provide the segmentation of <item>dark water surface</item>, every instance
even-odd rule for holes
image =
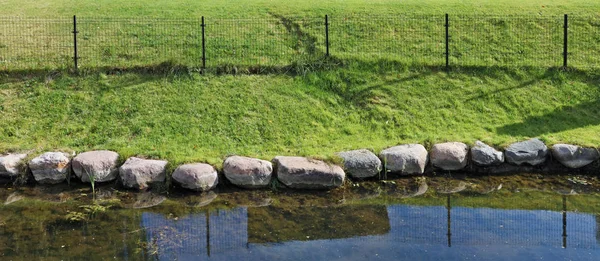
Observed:
[[[0,207],[0,260],[102,260],[106,259],[131,260],[393,260],[600,260],[600,196],[597,177],[545,176],[525,175],[513,177],[481,177],[477,178],[453,177],[405,178],[385,182],[377,181],[348,184],[342,189],[326,192],[300,192],[284,190],[247,191],[231,188],[205,194],[119,191],[108,185],[101,186],[93,199],[90,189],[81,184],[53,187],[0,188],[0,198],[4,203]]]

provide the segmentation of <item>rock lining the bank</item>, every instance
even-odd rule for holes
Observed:
[[[600,159],[600,155],[597,149],[593,148],[583,148],[578,146],[566,144],[555,144],[551,149],[552,154],[554,158],[567,167],[572,168],[580,168],[590,164],[596,160]]]
[[[443,170],[459,170],[465,168],[467,164],[468,160],[468,153],[469,149],[467,145],[463,143],[459,142],[448,142],[446,143],[435,144],[432,148],[430,155],[430,158],[433,166],[439,168]]]
[[[69,154],[61,152],[47,152],[33,159],[29,163],[29,167],[33,175],[36,182],[42,184],[56,184],[64,182],[66,179],[68,174],[70,174],[70,163],[71,159]]]
[[[480,141],[476,141],[475,146],[471,148],[471,158],[472,162],[480,166],[490,166],[499,165],[504,163],[504,153],[495,149],[492,147]]]
[[[385,171],[404,175],[419,174],[424,174],[428,161],[428,153],[424,146],[420,144],[406,144],[402,145],[396,146],[383,150],[380,155],[384,163]]]
[[[226,158],[223,164],[223,175],[234,185],[252,189],[283,185],[298,189],[332,189],[343,185],[347,174],[351,177],[357,179],[377,177],[383,171],[403,175],[418,175],[434,173],[438,170],[471,174],[550,173],[597,173],[600,169],[600,154],[596,148],[587,148],[566,144],[555,144],[549,152],[545,144],[538,139],[512,143],[503,153],[478,140],[471,149],[465,143],[453,142],[435,144],[429,153],[421,144],[404,144],[382,150],[378,158],[373,152],[364,149],[337,153],[344,160],[343,165],[346,171],[340,166],[322,161],[303,157],[283,156],[274,157],[273,162],[240,156],[233,156]],[[31,160],[28,166],[36,182],[42,184],[57,184],[65,181],[72,169],[85,182],[83,170],[99,173],[113,173],[118,161],[118,153],[108,151],[91,151],[79,154],[71,161],[69,154],[62,152],[47,152]],[[154,182],[165,182],[167,161],[146,159],[131,157],[118,169],[118,177],[124,187],[145,190]],[[210,191],[218,185],[218,170],[207,164],[197,163],[179,166],[172,174],[173,181],[185,188],[197,191]],[[14,180],[16,175],[24,175],[21,165],[27,154],[9,154],[0,157],[0,178]]]
[[[119,171],[118,166],[119,154],[113,151],[102,150],[98,151],[94,151],[84,152],[74,157],[72,161],[72,166],[74,174],[84,183],[90,183],[91,181],[90,176],[93,177],[94,182],[106,182],[115,180],[117,178]]]
[[[7,178],[11,179],[17,177],[20,173],[20,166],[23,162],[23,161],[27,156],[27,154],[8,154],[0,157],[0,177]]]
[[[310,159],[303,157],[279,156],[274,158],[273,162],[275,163],[277,176],[278,180],[286,186],[291,188],[304,189],[328,189],[338,187],[343,184],[345,177],[345,173],[341,167],[336,165],[326,163],[322,161]]]
[[[528,164],[533,166],[541,164],[545,162],[548,155],[548,147],[540,140],[536,138],[530,140],[514,143],[508,146],[505,151],[505,157],[507,162],[512,164],[519,165]]]
[[[338,154],[344,161],[344,170],[348,176],[359,179],[374,177],[378,175],[382,169],[382,164],[380,159],[372,152],[366,149],[360,149],[351,151],[339,152]]]
[[[245,188],[263,188],[268,187],[271,182],[273,170],[273,167],[271,162],[264,160],[240,156],[230,156],[223,162],[223,172],[225,177],[234,185]]]
[[[130,157],[119,169],[119,173],[121,181],[124,187],[143,190],[149,187],[150,183],[157,182],[165,182],[167,161],[157,160],[151,160],[134,157]]]
[[[201,192],[210,190],[216,187],[218,183],[218,177],[216,169],[212,166],[208,164],[200,163],[196,163],[192,164],[185,164],[180,166],[173,172],[172,177],[174,181],[178,183],[181,187],[192,190]]]

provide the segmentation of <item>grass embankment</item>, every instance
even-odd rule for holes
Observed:
[[[310,73],[305,77],[249,75],[225,76],[150,75],[129,73],[114,75],[99,74],[77,77],[63,75],[22,78],[2,84],[1,109],[3,119],[0,123],[1,151],[34,149],[38,152],[56,148],[69,148],[79,151],[93,149],[112,149],[126,155],[140,154],[173,160],[177,162],[200,160],[218,164],[225,155],[236,154],[268,158],[279,154],[325,156],[344,149],[370,148],[376,151],[396,144],[414,142],[429,144],[445,141],[460,141],[471,143],[478,139],[499,146],[530,137],[540,137],[549,144],[563,142],[592,146],[600,145],[600,120],[598,96],[598,77],[593,74],[547,70],[478,69],[447,72],[426,70],[378,73],[365,69],[348,68]]]
[[[229,45],[217,46],[209,65],[247,66],[242,59],[228,57],[227,48],[239,45],[251,51],[248,58],[260,61],[267,69],[258,74],[245,74],[244,69],[235,75],[186,73],[176,66],[156,73],[143,73],[144,69],[165,61],[153,56],[144,56],[155,49],[147,49],[131,54],[126,41],[111,47],[115,40],[95,42],[95,51],[82,56],[83,74],[79,76],[43,69],[54,64],[6,66],[0,78],[0,152],[33,150],[33,154],[55,149],[89,150],[94,149],[112,149],[125,156],[142,155],[170,160],[174,164],[193,161],[203,161],[218,165],[227,154],[238,154],[269,159],[276,155],[302,155],[326,157],[338,151],[361,148],[380,149],[402,143],[416,142],[427,144],[446,141],[462,141],[470,144],[479,139],[497,146],[532,137],[539,137],[549,144],[564,142],[596,147],[600,145],[599,79],[597,70],[590,69],[563,71],[546,68],[560,65],[560,47],[556,51],[558,58],[543,59],[527,68],[510,66],[519,45],[525,52],[532,51],[532,56],[554,52],[539,47],[544,41],[517,41],[532,28],[497,24],[504,34],[503,41],[490,41],[488,51],[447,72],[440,69],[443,53],[436,53],[444,39],[434,38],[443,25],[437,24],[419,39],[420,34],[410,35],[415,43],[389,49],[394,38],[384,37],[390,33],[384,30],[366,34],[360,22],[331,32],[339,37],[360,35],[345,46],[341,43],[332,43],[333,66],[315,68],[293,57],[321,57],[323,36],[316,27],[285,22],[281,17],[362,14],[394,15],[410,12],[439,15],[444,13],[547,14],[577,13],[585,15],[597,15],[597,4],[574,1],[564,4],[557,1],[519,3],[511,1],[474,5],[452,3],[380,1],[376,3],[317,1],[274,3],[255,0],[232,4],[217,2],[205,5],[192,1],[125,1],[63,2],[43,8],[34,1],[20,3],[0,2],[0,15],[56,17],[69,15],[115,17],[222,17],[257,17],[273,19],[271,35],[262,44],[244,45],[251,40],[246,34],[232,35],[238,39]],[[466,33],[455,37],[463,43],[454,47],[452,61],[456,61],[469,50],[469,40],[476,44],[481,35]],[[91,65],[104,66],[116,62],[115,67],[125,68],[112,73],[87,67],[86,58],[107,57]],[[129,34],[124,26],[110,36],[127,35],[138,38],[137,46],[153,46],[161,41],[146,41],[136,33]],[[268,65],[287,66],[291,63],[295,69],[289,73],[269,73]],[[598,50],[597,42],[592,37],[572,50]],[[81,30],[82,44],[93,40],[94,34],[86,36],[84,23]],[[576,61],[584,65],[600,56],[587,55]],[[438,59],[429,64],[420,54],[430,54]],[[182,36],[193,39],[189,44],[197,46],[197,33]],[[176,53],[177,57],[198,54],[197,50]],[[591,20],[583,23],[581,28],[597,29]],[[284,54],[272,56],[269,50],[282,50]],[[373,52],[353,53],[365,46]],[[391,54],[398,50],[406,51],[408,63],[402,54]],[[544,32],[551,27],[533,22]],[[561,40],[553,33],[542,39]],[[68,65],[70,53],[59,57]],[[28,44],[42,52],[51,49]],[[368,36],[382,41],[360,41]],[[190,50],[182,39],[181,50]],[[106,36],[108,31],[100,31],[95,36]],[[431,28],[416,26],[424,33]],[[137,32],[148,24],[131,29]],[[470,50],[472,54],[482,54],[477,50]]]

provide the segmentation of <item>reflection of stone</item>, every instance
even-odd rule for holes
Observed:
[[[309,240],[343,238],[349,238],[359,236],[378,235],[387,234],[390,230],[390,225],[386,206],[345,206],[341,207],[322,207],[286,208],[272,207],[248,208],[248,242],[253,243],[280,242],[298,240]]]
[[[446,194],[457,193],[462,191],[466,189],[468,183],[461,181],[457,183],[455,182],[450,182],[443,184],[436,188],[438,193]]]
[[[554,188],[553,190],[559,194],[562,195],[575,195],[579,194],[573,189],[565,188]]]
[[[204,193],[198,196],[191,199],[189,205],[195,207],[201,207],[209,205],[213,200],[217,198],[218,195],[215,192],[211,191],[206,192],[208,193]]]
[[[250,200],[252,201],[246,204],[240,204],[240,206],[245,207],[249,207],[247,208],[254,207],[264,207],[269,206],[272,204],[273,200],[270,198],[259,198],[261,199]]]
[[[418,186],[412,186],[413,190],[412,191],[408,191],[402,195],[402,198],[406,198],[415,197],[422,195],[426,193],[429,187],[427,183],[424,181],[418,183]]]
[[[133,202],[132,208],[148,208],[159,205],[160,204],[167,199],[166,198],[165,196],[164,196],[149,192],[145,193],[142,193],[138,195],[137,200],[134,204]]]
[[[12,203],[16,202],[23,199],[25,197],[21,196],[18,192],[14,192],[8,196],[4,204],[4,205],[8,205]]]

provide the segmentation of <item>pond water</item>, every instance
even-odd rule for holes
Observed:
[[[48,187],[0,188],[0,199],[5,201],[0,208],[0,260],[44,259],[55,260],[98,260],[107,259],[130,260],[266,260],[389,260],[393,259],[450,260],[597,260],[600,255],[600,196],[597,177],[588,177],[524,175],[512,177],[449,177],[401,178],[390,181],[372,181],[350,184],[341,189],[315,192],[282,190],[249,191],[223,187],[212,193],[140,192],[116,190],[113,185],[102,185],[92,194],[90,189],[81,184]]]

